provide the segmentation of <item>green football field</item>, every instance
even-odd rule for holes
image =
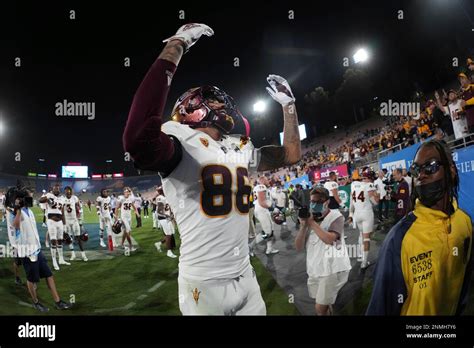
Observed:
[[[87,262],[83,262],[79,257],[68,266],[61,266],[61,271],[53,271],[58,290],[62,299],[75,303],[71,311],[58,311],[54,309],[52,299],[44,281],[39,282],[38,292],[41,302],[51,309],[46,315],[180,315],[178,303],[177,283],[178,259],[172,259],[157,251],[153,243],[162,239],[162,231],[152,230],[152,219],[142,219],[144,227],[132,229],[132,235],[139,245],[139,249],[127,257],[118,251],[110,252],[98,247],[98,218],[93,207],[91,212],[84,206],[84,222],[91,238],[85,245],[86,249],[93,249],[93,253],[101,258],[92,258]],[[41,314],[31,307],[31,302],[26,286],[15,286],[11,258],[0,258],[0,315],[32,315]],[[289,303],[288,295],[280,288],[272,277],[265,269],[257,258],[252,258],[251,262],[256,272],[269,315],[297,315],[298,312],[293,304]],[[6,240],[5,224],[1,224],[0,241],[4,245]],[[43,222],[40,208],[34,207],[37,223]],[[23,267],[20,271],[21,279],[26,282]],[[65,247],[65,259],[69,260],[69,250]],[[51,260],[47,252],[48,263],[51,268]],[[40,235],[44,235],[44,229],[40,227]],[[176,242],[179,247],[179,234]]]

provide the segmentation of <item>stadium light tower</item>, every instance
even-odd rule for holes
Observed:
[[[361,48],[357,50],[353,56],[354,61],[356,64],[359,63],[364,63],[369,59],[369,55],[366,49],[362,48]]]
[[[265,112],[267,104],[262,100],[258,100],[260,101],[255,102],[253,106],[253,111],[258,114],[263,114],[261,113]]]

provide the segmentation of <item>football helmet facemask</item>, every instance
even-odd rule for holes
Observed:
[[[243,122],[245,129],[245,134],[248,138],[250,131],[249,123],[246,118],[241,114],[234,101],[227,93],[214,86],[203,86],[190,89],[178,98],[172,112],[172,120],[188,125],[192,128],[196,128],[200,127],[204,128],[213,126],[219,129],[225,134],[229,134],[232,130],[238,118]],[[216,109],[211,107],[212,101],[224,104],[223,108]]]

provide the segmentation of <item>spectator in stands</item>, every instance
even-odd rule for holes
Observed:
[[[465,74],[463,73],[458,75],[461,86],[461,96],[462,102],[460,106],[464,108],[466,115],[468,129],[468,133],[474,133],[474,86]]]
[[[470,77],[469,77],[471,81],[471,83],[474,83],[474,60],[470,58],[467,59],[467,63],[468,71],[469,69],[472,73]]]
[[[448,93],[448,99],[449,101],[447,106],[443,106],[440,99],[439,94],[435,91],[435,97],[437,101],[438,107],[451,119],[452,125],[454,132],[455,139],[460,139],[468,134],[468,124],[466,118],[466,113],[465,113],[462,105],[463,101],[457,97],[457,92],[451,89]]]
[[[395,224],[400,220],[408,213],[410,206],[410,199],[408,183],[404,180],[401,168],[397,168],[393,170],[393,178],[398,184],[397,192],[395,194],[390,187],[388,191],[392,201],[396,203],[395,208]]]
[[[440,97],[436,90],[435,92],[435,96],[438,95],[437,102],[432,101],[434,100],[429,100],[427,106],[428,111],[432,114],[435,131],[439,136],[440,138],[449,137],[453,134],[453,130],[452,123],[450,117],[446,117],[444,113],[444,108],[448,105],[444,94]]]

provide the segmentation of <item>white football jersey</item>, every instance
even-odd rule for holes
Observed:
[[[57,196],[52,193],[48,193],[45,195],[48,199],[47,206],[47,214],[58,214],[62,215],[62,208],[64,204],[62,196]]]
[[[266,209],[268,208],[264,208],[259,204],[258,199],[258,193],[261,192],[265,192],[265,200],[266,200],[268,205],[271,205],[271,195],[270,191],[266,186],[262,184],[259,184],[254,187],[255,199],[255,206],[261,208]]]
[[[98,196],[96,200],[97,205],[99,208],[100,215],[103,216],[110,215],[110,209],[111,197],[109,196],[105,198],[101,196]]]
[[[237,277],[250,267],[248,254],[249,204],[249,196],[251,192],[248,169],[250,164],[257,166],[253,151],[253,146],[249,140],[241,142],[240,136],[224,136],[220,141],[215,141],[205,133],[174,121],[170,121],[163,124],[161,129],[164,133],[175,136],[182,144],[182,159],[170,175],[161,179],[167,202],[174,213],[177,224],[180,230],[181,244],[179,264],[180,275],[191,280],[202,281],[210,279],[227,279]]]
[[[3,209],[1,210],[5,209],[5,195],[1,194],[3,195],[0,195],[0,209]]]
[[[375,191],[376,189],[373,183],[368,182],[354,181],[351,185],[351,199],[354,206],[354,211],[365,210],[373,210],[371,201],[370,203],[369,192],[371,191]]]
[[[330,197],[333,197],[334,195],[332,191],[332,190],[337,189],[338,189],[339,185],[334,181],[326,181],[324,184],[324,188],[328,190],[329,192]]]
[[[66,221],[77,220],[76,205],[76,203],[79,203],[79,200],[77,196],[73,195],[72,194],[71,198],[67,198],[66,196],[63,196],[64,208],[65,215]]]
[[[134,203],[135,199],[134,197],[130,195],[128,198],[126,198],[122,196],[120,199],[121,206],[120,207],[120,212],[121,218],[125,218],[129,219],[131,218],[131,214],[133,207],[132,207]]]

